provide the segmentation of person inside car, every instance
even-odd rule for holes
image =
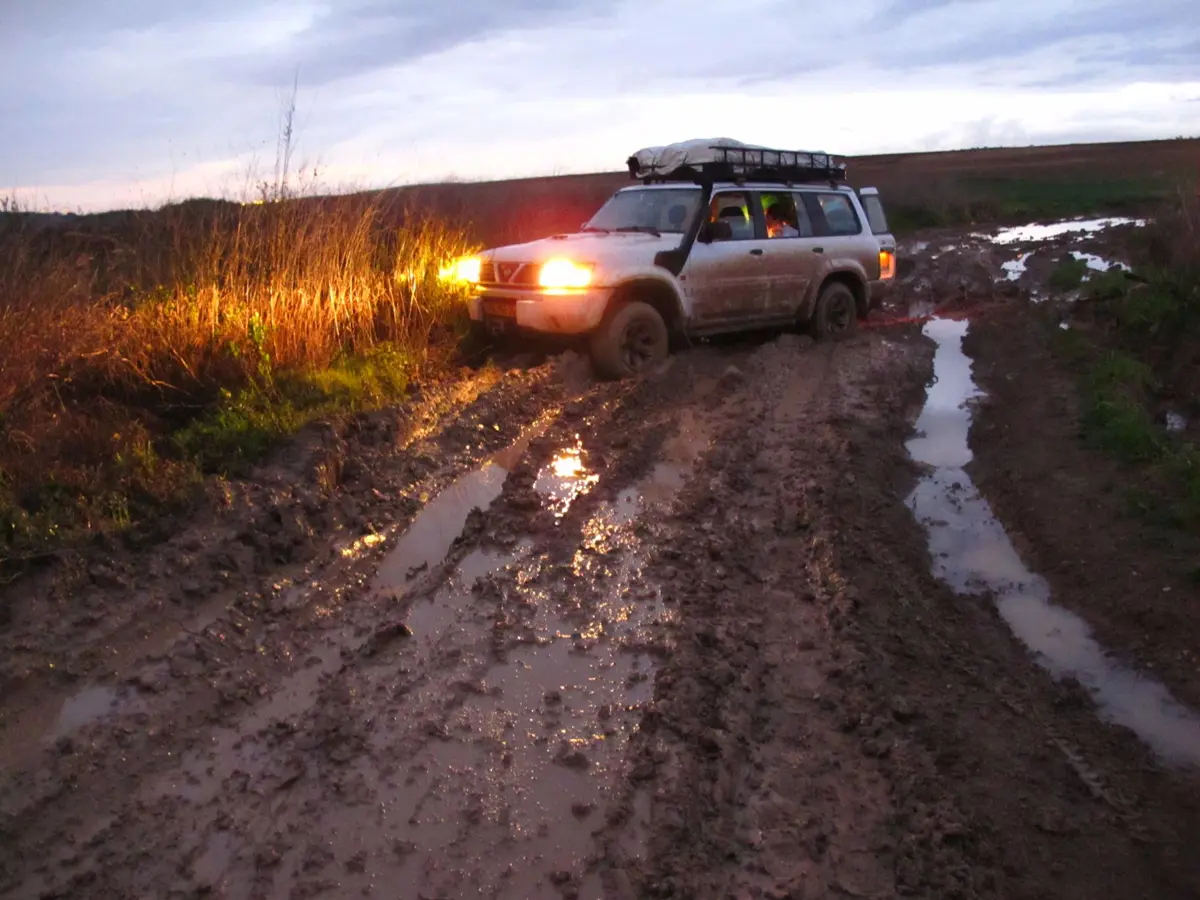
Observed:
[[[771,204],[765,212],[768,238],[789,237],[799,237],[799,230],[793,223],[795,218],[783,203],[777,202]]]

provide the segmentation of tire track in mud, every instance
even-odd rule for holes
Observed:
[[[827,537],[820,564],[826,578],[845,582],[843,613],[832,620],[845,641],[862,651],[844,671],[846,729],[876,743],[890,790],[897,891],[903,895],[964,898],[1131,897],[1191,898],[1200,892],[1200,871],[1189,857],[1187,837],[1200,827],[1195,773],[1164,770],[1135,735],[1099,721],[1085,690],[1070,681],[1058,682],[1036,662],[998,614],[990,597],[960,597],[934,576],[925,532],[913,529],[912,512],[899,500],[910,494],[920,472],[903,449],[922,401],[920,379],[909,379],[908,391],[895,394],[894,405],[909,415],[842,422],[840,438],[854,448],[856,478],[837,481],[826,493],[814,526]]]
[[[799,356],[790,340],[780,340],[748,360],[745,383],[731,404],[739,411],[706,461],[706,481],[684,491],[667,540],[649,569],[678,604],[675,650],[659,675],[655,708],[643,721],[639,767],[654,774],[642,790],[651,796],[654,829],[649,862],[638,871],[642,897],[740,897],[893,896],[889,793],[876,761],[884,746],[845,730],[842,673],[854,651],[830,625],[844,599],[845,586],[818,566],[824,539],[816,528],[823,494],[836,479],[855,477],[844,463],[838,425],[846,416],[878,417],[870,387],[911,365],[915,345],[860,339]]]
[[[384,539],[337,544],[329,575],[257,598],[160,660],[179,669],[159,694],[139,688],[143,714],[82,728],[33,780],[4,787],[5,804],[24,801],[24,816],[3,820],[0,896],[98,897],[445,897],[714,898],[1107,896],[1191,897],[1185,842],[1198,820],[1185,792],[1094,719],[1086,703],[1039,671],[991,612],[955,596],[933,579],[923,533],[903,502],[917,476],[905,453],[933,350],[914,328],[817,347],[795,337],[681,354],[661,373],[634,383],[555,386],[458,418],[420,452],[453,460],[367,468],[353,481],[366,517],[395,503],[401,481],[414,498]],[[471,469],[483,451],[454,449],[479,440],[500,468]]]
[[[472,516],[468,541],[453,549],[447,565],[425,577],[425,594],[437,592],[452,567],[485,581],[481,592],[492,627],[464,642],[446,634],[426,660],[392,660],[393,649],[363,653],[382,633],[406,641],[361,595],[339,608],[313,603],[314,620],[335,619],[326,640],[288,648],[293,665],[314,657],[273,692],[258,683],[264,697],[236,726],[217,728],[182,764],[119,805],[116,790],[92,795],[92,803],[120,811],[68,831],[41,873],[51,882],[118,896],[193,892],[226,884],[225,896],[298,896],[330,887],[329,867],[334,866],[338,888],[370,888],[383,855],[388,879],[416,877],[412,859],[438,860],[424,875],[463,887],[464,880],[511,879],[508,869],[532,879],[514,895],[531,896],[544,885],[566,895],[578,890],[585,869],[526,872],[498,834],[479,836],[497,824],[484,814],[489,777],[470,774],[482,762],[491,762],[495,778],[511,780],[515,755],[495,733],[470,745],[452,739],[455,715],[482,721],[497,710],[470,711],[510,693],[522,709],[545,706],[544,730],[564,718],[581,719],[568,692],[552,690],[521,696],[521,652],[529,646],[536,657],[556,656],[554,679],[596,680],[596,670],[618,669],[633,703],[592,703],[587,713],[602,738],[615,737],[639,699],[648,698],[648,676],[636,670],[656,647],[654,638],[639,632],[608,641],[604,616],[583,621],[612,601],[612,591],[599,585],[614,572],[593,564],[629,542],[637,498],[633,479],[645,473],[673,424],[670,414],[644,425],[637,390],[607,385],[567,406],[563,421],[532,442],[525,461],[514,469],[494,510]],[[544,510],[531,532],[551,538],[535,564],[520,561],[513,534],[529,532],[542,465],[568,432],[588,435],[596,428],[613,430],[617,449],[598,448],[597,461],[606,476],[561,512]],[[530,766],[518,775],[531,785],[560,770],[565,778],[620,767],[620,754],[595,753],[596,762],[561,736],[554,745],[541,735],[525,744]],[[381,795],[396,807],[412,806],[404,822],[420,841],[364,823],[363,806]],[[500,850],[490,859],[504,870],[444,871],[453,848],[469,840]],[[677,487],[696,445],[685,440],[683,456],[647,481],[649,488]],[[500,553],[516,550],[507,567],[515,599],[487,577]],[[605,799],[602,789],[569,804],[571,816],[587,820]],[[326,840],[296,841],[313,817],[332,820]],[[550,852],[549,827],[563,810],[550,808],[533,835]],[[458,784],[454,796],[479,798],[467,809],[450,809],[445,786]],[[545,583],[532,621],[524,621],[532,583]],[[690,385],[669,375],[659,390],[674,398]],[[608,642],[601,664],[571,662]],[[498,661],[510,670],[489,687],[481,682]],[[636,567],[623,562],[626,585],[619,593],[635,592]],[[152,766],[120,781],[119,790],[129,790]],[[425,820],[432,788],[443,807]],[[449,812],[459,813],[461,834],[446,824]],[[621,643],[642,653],[626,663]],[[399,698],[403,716],[382,714]],[[654,383],[642,383],[641,394],[654,394]],[[502,638],[509,616],[517,627]],[[560,633],[571,619],[579,631]],[[450,593],[467,593],[451,580]],[[513,732],[511,717],[498,730]],[[628,603],[616,617],[631,617]],[[419,583],[410,602],[422,599]],[[546,624],[558,626],[549,641]],[[380,852],[363,855],[363,844]],[[36,894],[35,880],[23,886]]]
[[[171,763],[210,726],[269,694],[276,679],[302,666],[308,649],[344,608],[361,599],[363,570],[389,537],[415,517],[425,499],[490,448],[500,449],[518,435],[514,428],[568,395],[548,368],[483,381],[484,390],[455,390],[445,403],[435,399],[431,410],[375,414],[351,423],[348,432],[315,448],[290,448],[279,463],[282,488],[267,481],[268,511],[286,523],[288,514],[301,520],[296,528],[261,528],[233,516],[226,543],[193,544],[199,525],[155,553],[141,573],[149,587],[124,593],[118,584],[110,590],[119,616],[129,604],[170,588],[155,571],[181,562],[194,567],[249,540],[252,564],[239,572],[244,590],[222,592],[199,607],[204,622],[191,626],[172,611],[161,625],[154,625],[156,605],[140,620],[160,629],[159,646],[125,648],[128,659],[150,650],[143,662],[126,667],[118,684],[84,689],[86,724],[48,745],[37,738],[59,704],[43,690],[32,722],[6,703],[3,737],[7,777],[0,792],[0,840],[14,852],[0,855],[0,881],[18,857],[17,838],[25,847],[42,845],[39,854],[51,865],[76,857],[80,840],[103,840],[116,819],[111,815],[78,817],[79,810],[114,810],[147,774]],[[298,562],[280,567],[271,550],[279,536]],[[17,765],[41,755],[38,765]],[[334,470],[330,484],[319,480]]]

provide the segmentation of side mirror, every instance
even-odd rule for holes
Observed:
[[[698,237],[698,240],[703,243],[710,243],[716,241],[730,240],[733,236],[731,224],[727,221],[718,219],[718,220],[705,222],[701,227]]]

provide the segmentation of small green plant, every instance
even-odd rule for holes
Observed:
[[[259,313],[255,312],[250,318],[247,325],[247,337],[251,348],[253,352],[254,374],[262,388],[269,388],[273,382],[273,373],[270,354],[267,348],[268,327]]]
[[[322,416],[375,408],[403,398],[416,363],[412,355],[395,345],[380,345],[363,355],[345,355],[327,368],[311,372],[286,374],[277,379],[269,374],[269,388],[256,382],[236,393],[225,389],[216,408],[175,432],[172,441],[177,454],[194,463],[203,472],[237,476],[245,475],[253,464],[263,459],[279,440]]]
[[[1157,458],[1161,451],[1161,431],[1147,410],[1145,400],[1155,383],[1153,374],[1146,365],[1125,354],[1113,352],[1102,359],[1092,372],[1088,400],[1084,415],[1084,431],[1092,440],[1125,462],[1147,462]]]
[[[1111,270],[1104,272],[1094,273],[1088,280],[1085,288],[1084,295],[1090,302],[1101,304],[1107,304],[1122,298],[1127,294],[1133,282],[1120,270]]]
[[[1192,279],[1179,272],[1156,273],[1149,283],[1125,291],[1113,304],[1115,317],[1120,327],[1137,336],[1151,340],[1164,339],[1169,343],[1194,334],[1200,317],[1200,278]]]
[[[1055,291],[1064,292],[1074,290],[1080,287],[1088,273],[1088,267],[1086,261],[1073,258],[1066,258],[1061,261],[1051,273],[1048,279],[1049,286]]]
[[[247,474],[254,463],[262,459],[278,440],[294,428],[297,418],[294,410],[285,403],[275,403],[258,389],[244,389],[235,393],[222,388],[221,403],[214,410],[190,423],[173,435],[173,444],[183,457],[192,461],[204,472],[235,476]]]

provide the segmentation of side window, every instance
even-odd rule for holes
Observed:
[[[862,232],[862,227],[855,210],[848,197],[840,193],[819,193],[815,197],[828,226],[828,233],[835,236],[840,235],[856,235]]]
[[[868,219],[868,224],[875,235],[888,234],[889,228],[881,200],[878,195],[870,194],[860,198]]]
[[[750,240],[755,237],[753,220],[751,219],[748,194],[744,192],[722,192],[713,197],[710,209],[710,221],[727,221],[731,228],[733,240]]]
[[[767,234],[768,238],[811,237],[813,233],[811,220],[800,195],[789,192],[775,194],[765,193],[761,196]]]

